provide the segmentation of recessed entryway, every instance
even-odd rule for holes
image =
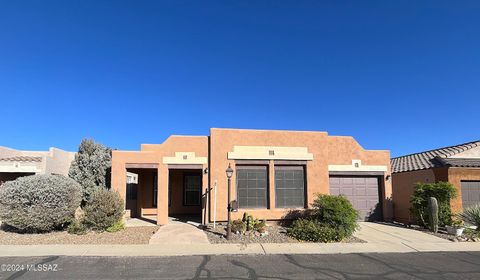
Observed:
[[[201,223],[202,219],[202,183],[203,178],[202,169],[169,169],[168,204],[168,213],[170,220],[185,221],[189,221]]]

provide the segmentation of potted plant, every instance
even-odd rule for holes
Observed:
[[[458,237],[459,236],[461,236],[464,230],[464,225],[463,221],[457,218],[453,218],[452,221],[451,225],[446,225],[446,227],[448,234],[454,235]]]

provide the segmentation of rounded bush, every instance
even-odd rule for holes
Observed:
[[[340,237],[335,229],[324,225],[321,223],[313,219],[305,219],[301,218],[294,221],[291,227],[287,230],[288,235],[296,239],[304,241],[317,242],[324,242],[324,243],[337,241],[341,241],[342,238]]]
[[[104,188],[98,187],[92,194],[89,201],[87,203],[84,208],[84,222],[91,228],[98,231],[103,231],[112,226],[121,220],[123,216],[124,208],[124,203],[118,192],[108,190]]]
[[[0,188],[0,220],[5,224],[21,232],[46,232],[62,228],[72,221],[76,208],[80,206],[82,195],[82,187],[74,180],[61,175],[34,175],[19,178],[15,180],[4,183]]]
[[[315,218],[323,225],[335,229],[340,239],[350,237],[358,227],[357,218],[358,220],[358,212],[351,203],[345,196],[328,195],[320,194],[316,199],[313,204]]]

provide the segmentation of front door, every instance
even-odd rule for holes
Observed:
[[[130,211],[130,215],[133,219],[133,217],[137,217],[138,213],[137,212],[137,195],[138,185],[133,183],[128,183],[126,187],[126,209]]]

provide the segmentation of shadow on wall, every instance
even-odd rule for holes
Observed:
[[[280,225],[286,227],[290,226],[294,220],[301,218],[305,218],[312,217],[314,213],[314,209],[292,209],[287,212],[282,218],[279,222]]]

